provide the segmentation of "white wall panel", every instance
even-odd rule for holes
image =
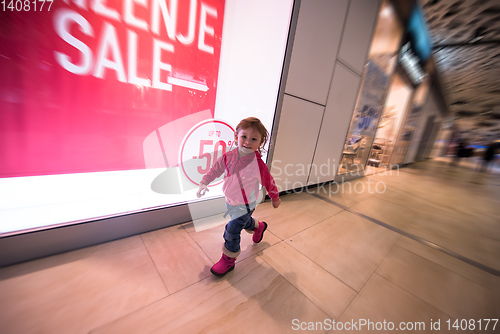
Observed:
[[[285,93],[321,104],[325,106],[335,62],[337,55],[348,4],[348,0],[306,0],[301,3],[286,86]]]
[[[271,170],[273,176],[278,187],[279,191],[283,191],[300,187],[305,186],[308,178],[309,170],[307,166],[311,164],[324,111],[324,107],[320,105],[286,95],[285,95],[281,112],[281,116],[276,138],[275,147]]]
[[[352,116],[361,78],[338,62],[335,70],[321,127],[318,141],[315,152],[313,164],[308,182],[308,184],[315,184],[332,180],[335,178],[336,171],[341,158],[343,147],[348,129]]]
[[[351,0],[348,13],[338,57],[338,59],[361,75],[364,67],[369,48],[374,27],[378,12],[380,0]]]

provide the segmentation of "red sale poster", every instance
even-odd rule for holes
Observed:
[[[178,148],[187,130],[204,119],[213,118],[216,97],[225,2],[221,0],[59,0],[51,2],[32,1],[21,10],[6,8],[0,16],[0,178],[26,176],[140,169],[155,167],[169,167],[177,165]]]

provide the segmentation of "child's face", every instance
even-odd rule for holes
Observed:
[[[262,140],[262,136],[259,131],[251,127],[244,129],[240,129],[238,133],[236,134],[235,135],[235,141],[237,141],[237,146],[251,149],[255,151],[260,147]]]

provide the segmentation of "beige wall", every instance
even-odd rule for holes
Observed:
[[[280,119],[274,145],[271,171],[281,192],[287,190],[334,179],[358,92],[362,73],[369,49],[380,1],[376,0],[302,0],[300,8]],[[310,175],[309,172],[311,164],[317,165]],[[318,169],[323,164],[323,170]]]

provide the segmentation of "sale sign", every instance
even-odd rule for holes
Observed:
[[[200,122],[187,131],[180,145],[178,152],[178,163],[167,164],[153,159],[158,156],[157,152],[160,146],[156,144],[163,139],[153,133],[144,141],[145,153],[145,158],[149,166],[153,164],[161,164],[161,167],[167,167],[151,182],[151,188],[154,192],[162,194],[181,194],[194,189],[197,189],[203,176],[207,173],[217,160],[230,150],[236,148],[236,143],[234,143],[234,129],[224,121],[215,119],[208,119]],[[222,175],[208,186],[212,187],[222,184],[224,175]],[[178,124],[186,124],[185,119],[171,123],[169,127],[171,130]],[[170,161],[173,159],[168,159],[167,154],[165,154],[166,161]]]
[[[210,169],[217,160],[220,157],[233,147],[234,135],[235,131],[231,126],[224,122],[219,120],[208,120],[202,122],[189,131],[184,140],[180,152],[180,159],[182,171],[189,181],[198,186],[202,178]],[[210,186],[221,184],[223,175],[221,177],[210,184]]]
[[[199,115],[213,119],[217,87],[225,2],[221,0],[57,0],[41,8],[36,1],[27,6],[7,8],[1,13],[0,28],[0,166],[0,177],[6,177],[137,169],[148,168],[144,151],[144,139],[168,124],[181,119],[188,123],[181,126],[187,130],[200,121]],[[163,147],[163,153],[171,148]]]

